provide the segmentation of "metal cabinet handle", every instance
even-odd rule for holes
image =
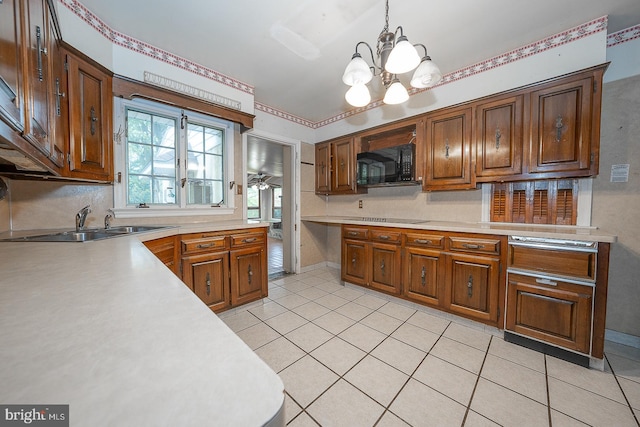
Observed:
[[[380,234],[379,239],[384,240],[389,240],[390,238],[390,236],[386,235],[381,235]]]
[[[463,244],[462,246],[467,249],[483,249],[484,247],[484,245],[472,244]]]
[[[432,244],[432,242],[431,240],[423,239],[416,239],[415,242],[419,244]]]
[[[548,285],[553,286],[557,286],[557,282],[553,281],[549,279],[540,278],[536,278],[536,283]]]
[[[445,158],[448,159],[449,157],[449,149],[450,151],[449,141],[447,138],[445,141]]]
[[[383,259],[381,262],[380,268],[383,275],[385,275],[385,263]]]
[[[500,146],[501,132],[499,128],[497,128],[496,131],[495,137],[496,143],[495,148],[496,146],[496,150],[499,150]]]
[[[426,284],[426,268],[427,267],[423,266],[421,272],[421,285],[423,288]]]
[[[247,238],[243,239],[242,243],[251,243],[256,241],[258,239],[254,237],[252,238]]]
[[[91,121],[90,131],[91,135],[95,135],[96,129],[96,124],[98,120],[97,116],[96,115],[95,108],[92,106],[90,109],[90,123]]]
[[[206,291],[208,297],[210,295],[211,287],[210,273],[208,271],[206,274]]]
[[[42,54],[47,55],[47,49],[42,47],[42,32],[40,26],[36,26],[36,39],[37,61],[37,65],[38,79],[42,82],[44,77],[43,74],[43,65]]]
[[[356,261],[356,257],[355,254],[352,258],[351,262],[353,266],[355,266],[357,259]]]
[[[556,125],[555,123],[556,131],[556,142],[561,142],[562,132],[563,126],[564,128],[563,120],[562,116],[559,115],[556,119]]]
[[[471,298],[473,294],[473,277],[471,274],[468,279],[467,287],[468,289],[468,297]]]
[[[253,273],[252,269],[251,264],[249,264],[248,269],[248,284],[251,284],[252,280]]]
[[[358,232],[350,231],[348,234],[351,236],[358,236],[359,234]]]
[[[214,243],[210,243],[208,244],[199,244],[198,243],[197,248],[201,249],[208,248],[215,246],[215,244]]]

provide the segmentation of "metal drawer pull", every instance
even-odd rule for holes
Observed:
[[[210,243],[208,244],[199,244],[198,243],[197,248],[201,249],[208,248],[215,246],[215,244],[214,243]]]
[[[243,243],[251,243],[256,241],[258,239],[254,237],[255,238],[249,238],[243,239]]]
[[[351,231],[348,234],[351,236],[358,236],[359,234],[359,232]]]
[[[379,239],[384,240],[389,240],[390,238],[390,236],[386,235],[381,235],[380,234]]]
[[[553,281],[549,279],[540,278],[536,278],[536,283],[548,285],[553,286],[557,286],[557,282]]]
[[[472,244],[463,244],[462,246],[467,249],[483,249],[484,247],[484,245]]]
[[[415,243],[422,244],[432,244],[432,242],[431,240],[421,239],[417,239],[416,238]]]

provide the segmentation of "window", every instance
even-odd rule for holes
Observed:
[[[260,190],[251,186],[247,188],[247,219],[258,219],[261,217],[260,200]]]
[[[116,99],[116,128],[125,130],[116,136],[116,171],[124,171],[120,184],[114,187],[116,214],[123,217],[139,216],[200,215],[230,213],[229,208],[233,208],[233,196],[228,183],[233,180],[233,124],[200,114],[141,100],[128,101]],[[124,210],[130,212],[123,215]]]
[[[282,219],[282,187],[274,187],[272,190],[272,218],[277,219]]]

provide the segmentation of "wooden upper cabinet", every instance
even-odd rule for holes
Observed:
[[[519,95],[478,104],[476,108],[475,134],[476,154],[476,176],[478,182],[491,181],[512,175],[522,174],[523,130],[523,96]]]
[[[50,83],[48,51],[49,36],[48,7],[46,0],[24,1],[23,5],[26,9],[25,21],[26,25],[25,29],[27,53],[26,70],[24,77],[27,83],[25,87],[26,101],[26,115],[24,134],[25,138],[48,156],[50,152],[50,137],[49,133],[50,127],[49,121],[50,91]]]
[[[338,193],[355,193],[356,189],[356,156],[353,138],[343,139],[332,143],[334,151],[333,166],[333,190]]]
[[[315,145],[315,192],[321,194],[329,194],[331,191],[331,143],[321,143]]]
[[[435,114],[427,115],[425,120],[426,132],[426,157],[425,176],[423,190],[445,190],[475,188],[475,177],[472,173],[471,166],[471,129],[472,107],[464,107],[465,108],[448,109]]]
[[[350,137],[333,141],[316,144],[315,153],[315,190],[317,194],[353,194],[357,192],[356,183],[356,155],[354,139]]]
[[[596,84],[593,77],[589,76],[535,91],[531,95],[531,153],[529,169],[529,173],[562,172],[569,171],[575,173],[581,171],[591,172],[591,145],[598,142],[592,133],[592,127],[599,127],[599,122],[592,122],[593,92],[599,90],[600,82]],[[600,109],[598,104],[598,119]]]
[[[74,177],[105,181],[113,181],[112,136],[112,77],[108,71],[72,53],[67,53],[69,118],[70,145],[69,168],[68,175]]]
[[[0,4],[0,117],[19,133],[24,129],[23,108],[24,97],[22,84],[23,70],[21,55],[22,50],[20,0],[6,0]]]

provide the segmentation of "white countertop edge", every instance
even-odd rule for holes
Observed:
[[[540,237],[613,243],[617,241],[617,236],[603,231],[595,227],[584,227],[560,225],[504,223],[438,221],[415,219],[402,219],[392,218],[386,219],[351,216],[301,216],[302,221],[332,224],[341,224],[406,228],[409,229],[443,231],[503,235],[517,235],[531,237]]]

